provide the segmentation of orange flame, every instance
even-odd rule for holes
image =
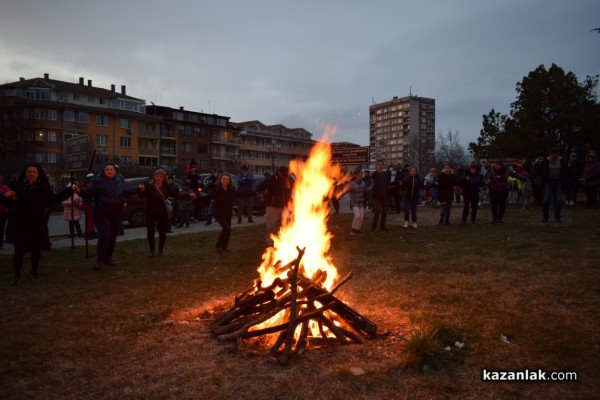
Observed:
[[[280,261],[284,265],[294,260],[298,254],[297,247],[306,249],[302,260],[302,264],[306,276],[310,278],[319,270],[326,272],[326,281],[322,284],[325,289],[330,290],[335,282],[338,274],[329,254],[330,241],[333,236],[327,227],[330,211],[326,199],[331,197],[334,192],[334,179],[341,183],[344,179],[339,165],[331,165],[331,149],[329,144],[322,141],[314,145],[306,162],[294,160],[290,164],[290,173],[295,175],[292,197],[282,218],[282,226],[277,235],[273,236],[274,246],[267,249],[263,255],[263,262],[258,269],[261,277],[263,287],[269,286],[278,275],[277,269],[272,267],[276,261]],[[335,128],[327,128],[323,141],[335,133]]]

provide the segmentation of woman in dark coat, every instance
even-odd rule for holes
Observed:
[[[150,250],[150,257],[155,257],[155,232],[158,227],[159,237],[158,256],[164,255],[164,248],[166,241],[166,234],[170,227],[169,220],[169,211],[167,208],[167,199],[186,198],[196,199],[196,195],[193,192],[180,197],[174,187],[168,184],[166,173],[163,169],[157,169],[154,174],[153,179],[149,182],[141,186],[139,196],[146,199],[146,218],[147,238]]]
[[[215,219],[220,225],[222,229],[216,244],[216,252],[222,252],[227,250],[231,229],[231,221],[233,209],[234,191],[232,184],[231,176],[225,173],[220,176],[217,184],[213,189],[207,198],[210,200],[214,199],[214,208],[213,215]]]
[[[25,252],[31,252],[31,272],[30,276],[33,280],[38,278],[38,269],[41,257],[41,250],[50,250],[50,243],[48,231],[48,209],[54,204],[69,198],[73,192],[72,188],[67,188],[58,194],[54,193],[43,168],[38,163],[29,163],[23,169],[20,176],[11,189],[3,195],[2,202],[12,209],[11,221],[9,234],[12,239],[14,247],[13,263],[14,273],[13,284],[18,285],[21,279],[21,269]]]
[[[116,242],[116,237],[121,226],[121,211],[125,202],[125,197],[129,197],[139,192],[141,184],[125,190],[123,179],[117,176],[115,165],[112,163],[106,163],[99,176],[92,181],[91,185],[85,188],[73,188],[84,198],[94,198],[92,214],[98,232],[97,253],[97,259],[94,268],[96,271],[102,269],[103,265],[117,265],[113,258]]]
[[[449,222],[451,210],[451,205],[454,199],[454,187],[457,183],[455,175],[451,173],[451,166],[446,164],[442,169],[442,173],[438,175],[434,183],[438,191],[438,200],[441,206],[439,224],[444,224],[449,225]]]
[[[484,177],[480,173],[478,163],[472,163],[469,168],[465,171],[464,175],[459,182],[462,188],[464,199],[464,205],[462,215],[462,223],[465,224],[469,215],[469,209],[471,214],[471,222],[475,224],[477,214],[480,197],[479,198],[480,189],[485,186]]]

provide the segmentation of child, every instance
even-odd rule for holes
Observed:
[[[342,193],[350,193],[350,205],[352,208],[354,215],[352,223],[351,235],[362,235],[361,229],[364,218],[365,200],[365,193],[372,187],[368,187],[362,179],[363,175],[362,171],[357,170],[352,174],[354,175],[352,180]]]
[[[73,204],[71,201],[71,197],[61,202],[61,204],[64,208],[64,220],[68,221],[70,234],[69,237],[73,237],[76,229],[78,237],[83,237],[82,229],[80,225],[81,211],[83,204],[82,198],[75,192],[73,195]]]

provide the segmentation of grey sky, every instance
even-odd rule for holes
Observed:
[[[478,138],[482,116],[493,108],[505,114],[516,97],[515,86],[526,75],[543,63],[548,69],[553,62],[576,75],[581,82],[587,75],[600,74],[600,34],[589,30],[600,27],[600,2],[596,0],[547,1],[537,0],[335,1],[216,0],[176,1],[3,0],[0,6],[0,84],[49,73],[53,79],[77,82],[79,77],[92,80],[94,85],[109,89],[111,84],[127,86],[127,94],[163,105],[229,116],[234,123],[257,119],[268,125],[280,123],[291,128],[303,127],[320,138],[326,124],[339,127],[334,140],[368,145],[368,108],[372,101],[382,102],[411,93],[436,99],[436,132],[458,131],[463,145]]]

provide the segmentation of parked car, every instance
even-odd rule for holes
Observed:
[[[146,201],[137,195],[127,198],[122,213],[122,217],[123,221],[127,222],[130,227],[138,227],[146,225]],[[200,217],[201,220],[206,220],[208,215],[208,208],[209,202],[206,200],[207,194],[200,192],[197,195],[201,202]],[[149,181],[150,177],[138,177],[125,179],[125,187],[127,188],[145,183]],[[175,179],[175,182],[180,188],[183,183],[183,181],[179,179]]]

